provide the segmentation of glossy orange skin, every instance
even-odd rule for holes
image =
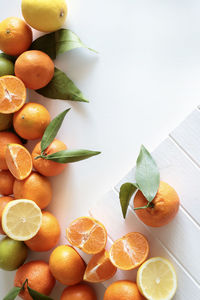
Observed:
[[[145,300],[145,299],[140,293],[137,287],[136,283],[135,283],[131,281],[121,280],[123,281],[117,281],[111,284],[107,289],[104,295],[104,299],[102,300]]]
[[[2,214],[5,207],[10,201],[14,200],[14,198],[9,196],[5,196],[7,197],[0,197],[0,234],[4,234],[3,235],[5,234],[2,227]]]
[[[88,285],[84,284],[77,284],[79,285],[72,286],[65,288],[61,296],[60,300],[97,300],[97,298],[93,289],[93,288]]]
[[[0,194],[7,196],[13,194],[13,185],[15,180],[14,176],[9,172],[11,171],[5,170],[0,170]]]
[[[32,153],[33,165],[36,170],[40,173],[45,176],[55,176],[63,172],[67,165],[67,164],[60,163],[49,160],[47,160],[42,158],[34,159],[38,156],[41,155],[41,146],[40,141],[35,147]],[[49,145],[45,151],[46,155],[47,155],[67,149],[66,145],[62,142],[56,139],[54,139],[52,143]]]
[[[135,210],[135,212],[142,222],[147,225],[153,227],[160,227],[165,225],[169,223],[175,217],[177,213],[179,208],[180,202],[178,195],[174,189],[168,184],[164,182],[161,181],[160,184],[156,197],[154,198],[152,202],[154,206],[153,208],[150,207],[146,209]],[[133,201],[134,207],[134,208],[144,206],[148,203],[146,199],[140,191],[138,191],[135,196]]]
[[[21,54],[17,59],[15,63],[15,75],[22,80],[27,88],[35,90],[39,89],[45,86],[50,82],[53,77],[54,73],[54,64],[50,57],[45,53],[41,51],[35,50],[30,50]]]
[[[5,157],[7,146],[7,144],[14,143],[19,144],[21,145],[22,143],[20,139],[14,133],[10,132],[2,131],[4,132],[0,132],[0,169],[3,170],[7,170],[8,168],[6,162]]]
[[[14,286],[19,287],[21,287],[25,280],[28,279],[28,283],[30,287],[31,288],[39,292],[48,296],[51,292],[55,284],[55,280],[51,273],[49,269],[49,265],[46,262],[37,260],[39,261],[32,261],[27,263],[23,265],[17,270],[14,281]],[[32,300],[32,298],[29,294],[26,286],[24,291],[20,292],[20,297],[25,300]]]

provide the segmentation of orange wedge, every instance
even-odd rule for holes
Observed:
[[[18,144],[8,144],[6,151],[6,155],[5,157],[8,168],[13,175],[13,176],[19,180],[22,180],[29,176],[32,170],[32,159],[30,154],[26,148]]]
[[[107,239],[107,233],[105,227],[98,221],[90,217],[80,217],[73,221],[69,226],[66,231],[68,241],[74,246],[77,247],[86,253],[91,254],[96,254],[102,251],[105,247]]]
[[[103,250],[103,251],[93,256],[89,262],[86,268],[84,275],[84,280],[86,281],[95,283],[102,282],[109,279],[113,277],[117,270],[117,269],[111,262],[109,258],[109,253],[105,250]]]
[[[26,89],[24,84],[20,79],[15,76],[9,75],[4,76],[0,77],[0,113],[9,114],[9,113],[13,113],[17,111],[24,105],[26,98]]]
[[[133,232],[128,234],[114,242],[110,250],[109,255],[111,262],[117,267],[122,270],[129,270],[134,269],[138,267],[147,259],[149,252],[149,245],[147,239],[141,234],[137,232]]]

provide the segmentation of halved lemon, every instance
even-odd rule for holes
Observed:
[[[168,300],[172,299],[176,291],[177,287],[177,279],[176,272],[171,262],[164,258],[160,257],[153,257],[148,260],[141,265],[137,273],[137,284],[140,291],[146,299],[151,300]]]
[[[42,215],[41,210],[34,201],[25,199],[18,200],[14,200],[9,202],[5,207],[2,214],[2,226],[4,231],[6,235],[15,240],[24,241],[28,240],[35,236],[39,230],[42,222]]]

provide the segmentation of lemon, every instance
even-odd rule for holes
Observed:
[[[21,4],[23,17],[30,26],[40,31],[45,32],[50,32],[55,31],[61,28],[65,21],[67,14],[67,7],[66,0],[22,0]]]
[[[148,260],[141,265],[137,273],[137,284],[140,291],[146,299],[151,300],[168,300],[172,299],[176,291],[177,287],[177,278],[175,270],[173,266],[167,259],[159,257],[155,257]]]
[[[20,241],[25,241],[30,239],[36,235],[40,228],[42,220],[42,215],[41,210],[34,201],[25,199],[18,200],[14,200],[9,202],[5,207],[2,214],[2,226],[5,233],[12,239]]]

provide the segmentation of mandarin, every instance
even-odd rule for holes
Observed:
[[[117,281],[113,283],[107,288],[105,293],[104,296],[104,300],[144,300],[145,298],[141,295],[135,282],[123,280],[119,281]]]
[[[13,194],[13,188],[14,180],[15,180],[12,174],[7,170],[0,170],[0,194],[7,196]]]
[[[3,235],[5,234],[2,227],[2,214],[5,207],[10,201],[14,200],[14,198],[9,196],[10,197],[6,196],[8,197],[0,197],[0,234],[4,234]]]
[[[79,285],[72,286],[65,288],[61,296],[60,300],[97,300],[97,298],[93,289],[93,288],[88,285],[84,284],[77,284]]]

